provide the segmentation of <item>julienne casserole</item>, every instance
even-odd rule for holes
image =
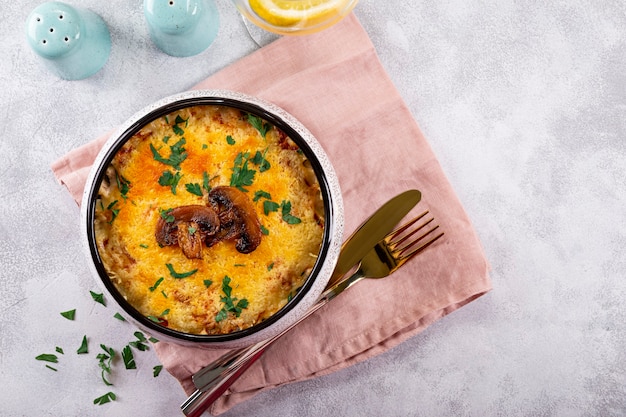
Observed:
[[[100,186],[94,221],[97,248],[104,267],[120,294],[143,315],[155,322],[174,330],[194,334],[226,334],[248,328],[268,318],[281,309],[303,284],[315,264],[322,242],[325,221],[320,186],[306,156],[286,134],[259,117],[231,107],[216,105],[197,105],[179,110],[151,122],[142,128],[117,151]]]

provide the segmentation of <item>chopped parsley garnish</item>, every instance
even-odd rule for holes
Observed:
[[[154,292],[156,289],[161,283],[164,279],[164,277],[160,277],[154,284],[153,286],[149,287],[149,290],[152,292]]]
[[[96,293],[92,291],[90,291],[91,296],[93,300],[103,305],[104,306],[106,306],[106,304],[103,293]]]
[[[150,247],[146,244],[140,244],[139,246],[142,248],[146,249]]]
[[[84,335],[80,346],[77,350],[77,354],[84,354],[88,353],[88,342],[87,337],[88,336]]]
[[[112,401],[116,401],[116,395],[112,392],[108,392],[102,396],[95,399],[93,403],[98,405],[102,405]]]
[[[266,135],[269,130],[270,130],[272,126],[268,123],[263,121],[264,120],[259,117],[248,113],[247,117],[248,121],[261,135],[265,140]]]
[[[126,321],[126,319],[119,313],[115,313],[114,318],[115,318],[121,321]]]
[[[167,209],[159,209],[160,215],[167,223],[170,223],[175,221],[175,218],[171,213],[173,209],[171,208]]]
[[[211,191],[212,187],[211,188],[210,182],[211,180],[217,178],[217,176],[212,177],[214,178],[209,178],[208,174],[205,172],[203,172],[203,182],[202,187],[207,193]]]
[[[248,308],[248,303],[247,299],[243,299],[239,300],[232,297],[232,289],[229,285],[231,281],[230,277],[225,276],[222,282],[222,290],[225,296],[220,297],[220,301],[225,305],[218,313],[215,319],[217,323],[227,318],[229,312],[234,313],[236,317],[239,317],[243,309]]]
[[[148,315],[147,318],[153,322],[160,325],[165,325],[166,321],[164,318],[158,317],[152,315]]]
[[[207,288],[212,285],[213,281],[208,279],[205,279],[203,282],[206,288],[207,286]]]
[[[267,271],[271,271],[272,270],[274,266],[274,262],[270,263],[267,267]]]
[[[75,318],[76,309],[74,309],[67,311],[59,313],[68,320],[74,320]]]
[[[57,346],[56,348],[55,346],[55,350],[57,353],[64,354],[64,352],[62,348]]]
[[[236,157],[234,162],[234,166],[232,169],[233,173],[232,173],[230,182],[230,186],[235,187],[242,191],[246,192],[249,191],[242,187],[252,185],[256,171],[248,168],[249,156],[249,152],[243,153],[240,152]]]
[[[147,340],[145,336],[142,332],[138,331],[137,330],[134,334],[137,339],[138,340],[129,342],[129,345],[139,350],[140,351],[145,351],[149,350],[149,346],[146,344]]]
[[[271,166],[269,162],[265,157],[266,154],[268,150],[267,147],[263,153],[263,154],[259,151],[256,152],[254,156],[251,160],[253,164],[259,166],[259,172],[264,172],[268,170]]]
[[[173,267],[172,264],[167,263],[166,266],[169,270],[170,274],[173,278],[180,279],[188,277],[194,274],[199,270],[195,269],[187,272],[176,272]]]
[[[174,174],[170,170],[165,170],[162,174],[158,180],[159,185],[164,186],[170,186],[172,194],[176,195],[176,189],[179,182],[182,176],[179,171]]]
[[[169,314],[170,310],[171,309],[167,309],[163,311],[160,315],[160,317],[162,317],[168,314]]]
[[[153,377],[158,377],[163,367],[163,365],[157,365],[153,367]]]
[[[187,158],[187,154],[183,146],[186,142],[185,138],[181,138],[180,140],[173,145],[169,146],[170,150],[170,154],[168,158],[161,156],[158,150],[150,143],[150,148],[154,159],[159,162],[172,166],[176,171],[180,170],[180,164]]]
[[[291,203],[288,201],[283,201],[281,204],[282,216],[283,220],[289,224],[297,224],[301,223],[301,219],[292,215],[291,214]]]
[[[197,231],[197,228],[192,226],[189,226],[188,228],[188,232],[191,236],[192,235]]]
[[[270,200],[271,200],[271,196],[270,193],[267,192],[262,190],[257,190],[259,191],[256,191],[253,198],[253,202],[256,202],[263,198]]]
[[[103,381],[107,386],[114,385],[107,379],[106,375],[111,373],[111,367],[113,359],[116,355],[115,349],[106,346],[104,344],[100,344],[100,346],[105,353],[99,353],[96,357],[99,361],[99,366],[102,370],[101,375]]]
[[[180,136],[184,135],[184,131],[179,125],[184,123],[186,128],[188,125],[188,119],[184,119],[179,115],[177,115],[174,123],[175,123],[173,127],[172,126],[173,131],[175,134]]]
[[[54,363],[58,363],[58,357],[54,354],[40,354],[42,355],[38,355],[35,359],[37,360]]]
[[[118,216],[120,209],[118,209],[114,208],[118,202],[118,200],[115,200],[108,205],[106,209],[111,211],[111,220],[107,223],[111,224],[115,219]]]
[[[122,357],[126,369],[136,369],[136,364],[130,345],[126,345],[122,350]]]
[[[125,178],[124,177],[117,174],[117,171],[116,173],[116,180],[118,188],[120,191],[121,196],[125,199],[127,198],[127,194],[130,189],[130,181]]]
[[[201,186],[197,183],[188,183],[184,185],[186,189],[189,193],[202,197],[203,195]]]
[[[47,364],[46,365],[45,364],[46,368],[50,369],[56,372],[58,371],[57,369]]]
[[[269,236],[269,231],[266,227],[261,224],[260,227],[260,229],[262,234],[267,236],[268,234]]]
[[[277,212],[280,206],[278,203],[268,200],[267,200],[263,202],[263,204],[264,214],[267,215],[271,212]]]
[[[234,138],[230,135],[227,135],[226,140],[229,145],[234,145],[236,142]]]

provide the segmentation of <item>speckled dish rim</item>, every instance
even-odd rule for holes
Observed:
[[[90,267],[100,286],[123,310],[131,321],[139,328],[159,339],[185,345],[207,348],[235,348],[247,346],[269,338],[280,333],[298,320],[316,302],[328,283],[337,262],[342,242],[344,223],[343,200],[336,172],[322,147],[312,134],[293,116],[274,104],[242,93],[225,90],[194,90],[166,97],[144,108],[129,119],[108,139],[95,159],[86,182],[81,208],[81,229]],[[103,175],[115,154],[123,144],[146,124],[173,111],[197,105],[219,105],[232,107],[257,115],[278,127],[296,142],[311,162],[322,192],[325,214],[325,227],[322,246],[319,256],[310,275],[299,292],[282,309],[266,320],[250,328],[224,335],[197,335],[180,332],[159,325],[149,320],[130,305],[117,290],[109,278],[102,264],[95,242],[93,223],[95,212],[95,202]]]

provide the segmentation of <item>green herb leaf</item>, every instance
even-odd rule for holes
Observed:
[[[93,403],[97,405],[102,405],[112,401],[116,401],[116,395],[112,392],[108,392],[102,396],[95,399]]]
[[[262,155],[260,151],[257,151],[253,158],[251,159],[252,163],[258,166],[259,166],[259,172],[264,172],[268,170],[271,166],[268,160],[264,158],[266,153],[267,153],[267,148]]]
[[[154,292],[159,285],[163,282],[164,278],[165,277],[160,277],[154,284],[153,286],[149,287],[149,290],[152,292]]]
[[[148,340],[153,343],[158,343],[159,341],[159,340],[153,337],[150,337]]]
[[[68,320],[74,320],[75,318],[76,309],[74,309],[67,311],[59,313]]]
[[[232,136],[231,135],[227,135],[226,140],[229,145],[234,145],[236,142]]]
[[[150,247],[146,244],[140,244],[139,246],[142,248],[146,249]]]
[[[203,195],[201,187],[198,183],[188,183],[184,185],[186,189],[189,193],[202,197]]]
[[[271,196],[270,193],[262,190],[257,190],[259,191],[256,191],[253,198],[253,202],[257,202],[258,201],[262,198],[266,199],[271,200]]]
[[[101,343],[100,346],[105,353],[99,353],[96,357],[99,361],[99,366],[102,370],[101,375],[103,382],[108,386],[113,385],[106,377],[107,374],[111,374],[111,366],[113,359],[116,355],[116,353],[114,349],[107,346]]]
[[[80,346],[77,351],[77,354],[84,354],[88,353],[88,342],[87,337],[88,336],[84,335]]]
[[[58,363],[58,359],[57,355],[53,354],[42,354],[35,357],[36,361],[37,360],[54,363]]]
[[[180,273],[175,271],[172,265],[172,264],[167,263],[166,266],[169,270],[170,274],[173,278],[180,279],[188,277],[194,274],[199,270],[195,269],[187,272],[182,272]]]
[[[212,285],[213,281],[208,279],[205,279],[203,282],[206,288],[207,286],[207,288]]]
[[[161,317],[166,315],[169,314],[170,310],[171,309],[167,309],[163,311],[160,315]]]
[[[55,351],[61,354],[64,354],[64,352],[62,348],[57,346],[55,349]]]
[[[184,135],[184,130],[177,125],[174,125],[173,128],[174,133],[180,136]]]
[[[145,336],[142,332],[138,331],[134,333],[134,334],[137,339],[138,340],[129,342],[130,346],[134,347],[140,351],[145,351],[149,350],[149,346],[146,344],[147,340]]]
[[[126,369],[136,369],[136,364],[130,345],[126,345],[122,350],[122,356],[124,363]]]
[[[125,178],[124,177],[117,174],[117,171],[116,173],[116,182],[122,198],[126,199],[127,198],[127,194],[130,189],[130,181]]]
[[[90,291],[91,297],[92,295],[93,300],[103,305],[104,306],[106,306],[106,304],[103,293],[96,293],[92,291]]]
[[[230,286],[231,278],[227,276],[225,276],[222,281],[222,290],[225,296],[224,297],[220,297],[220,301],[224,304],[223,308],[219,311],[215,318],[216,322],[220,322],[228,317],[228,313],[230,312],[234,313],[236,317],[239,317],[243,309],[248,308],[248,303],[247,299],[243,299],[239,300],[232,297],[232,287]]]
[[[188,125],[188,119],[184,119],[179,115],[177,115],[175,121],[175,125],[182,124],[184,123],[186,128]]]
[[[263,203],[264,214],[267,215],[271,212],[277,212],[280,206],[278,203],[269,200],[265,200]]]
[[[261,224],[260,227],[260,229],[262,234],[267,236],[268,234],[269,236],[269,231],[266,227]]]
[[[282,213],[282,219],[289,224],[297,224],[301,223],[301,219],[290,214],[291,212],[291,203],[288,201],[283,201],[281,205]]]
[[[210,182],[211,180],[208,175],[207,172],[203,172],[203,183],[202,187],[207,193],[211,191],[212,187],[210,186]]]
[[[172,194],[176,195],[176,189],[179,182],[182,176],[179,171],[174,174],[168,170],[163,172],[158,181],[159,185],[164,186],[169,186],[171,190]]]
[[[248,163],[249,153],[239,153],[235,159],[230,182],[230,186],[235,187],[242,191],[247,192],[244,186],[251,186],[254,180],[256,170],[252,170],[248,168]]]
[[[115,318],[121,321],[126,321],[124,317],[119,313],[115,313],[114,318]]]
[[[247,118],[249,123],[257,130],[265,140],[267,132],[271,129],[272,126],[268,123],[263,121],[264,120],[259,117],[248,113]]]
[[[180,170],[180,164],[187,158],[187,154],[183,146],[186,142],[185,138],[181,138],[180,140],[173,145],[169,146],[170,150],[170,154],[168,158],[163,157],[155,147],[150,143],[150,148],[152,153],[155,160],[164,164],[171,166],[178,171]]]
[[[163,318],[157,317],[152,315],[148,315],[145,317],[157,324],[161,325],[165,325],[167,321]]]
[[[158,377],[160,373],[163,368],[163,365],[157,365],[153,367],[153,377]]]
[[[56,372],[57,371],[58,371],[57,369],[47,364],[46,365],[45,364],[46,368],[50,369]]]
[[[167,223],[171,223],[175,221],[175,218],[171,213],[173,209],[171,208],[167,209],[159,209],[159,211],[160,217],[164,219]]]
[[[215,318],[215,321],[218,323],[228,317],[228,313],[227,312],[223,307],[218,313]]]
[[[267,267],[267,271],[271,271],[272,270],[274,266],[274,262],[270,263]]]
[[[116,200],[112,202],[107,206],[107,210],[110,210],[111,212],[111,220],[107,223],[112,224],[116,217],[118,216],[120,209],[116,209],[114,208],[118,202],[118,200]]]

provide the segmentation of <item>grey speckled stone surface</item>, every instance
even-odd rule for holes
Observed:
[[[233,409],[226,417],[242,416],[626,416],[626,4],[622,1],[428,1],[362,0],[355,12],[373,40],[382,61],[434,149],[480,235],[492,266],[493,292],[434,324],[425,332],[385,354],[332,375],[275,389]],[[49,166],[53,160],[116,125],[151,101],[185,89],[254,50],[234,7],[227,0],[217,0],[222,22],[217,41],[199,56],[181,59],[162,54],[149,40],[140,0],[103,2],[84,0],[79,3],[99,13],[110,26],[113,48],[105,69],[87,80],[67,82],[48,74],[28,47],[22,30],[27,14],[40,2],[25,0],[3,4],[0,51],[0,120],[2,125],[0,177],[0,310],[1,416],[176,416],[185,397],[175,380],[166,373],[154,380],[151,367],[158,363],[152,352],[137,355],[138,370],[113,374],[118,401],[98,408],[92,399],[105,393],[93,355],[74,355],[83,334],[89,334],[93,352],[99,342],[121,347],[132,338],[133,329],[111,320],[112,310],[101,308],[88,298],[88,290],[95,288],[79,245],[78,209],[63,188],[54,181]],[[53,351],[56,345],[66,349],[55,374],[33,358],[40,353]],[[58,313],[75,307],[78,311],[75,322],[64,320]]]

